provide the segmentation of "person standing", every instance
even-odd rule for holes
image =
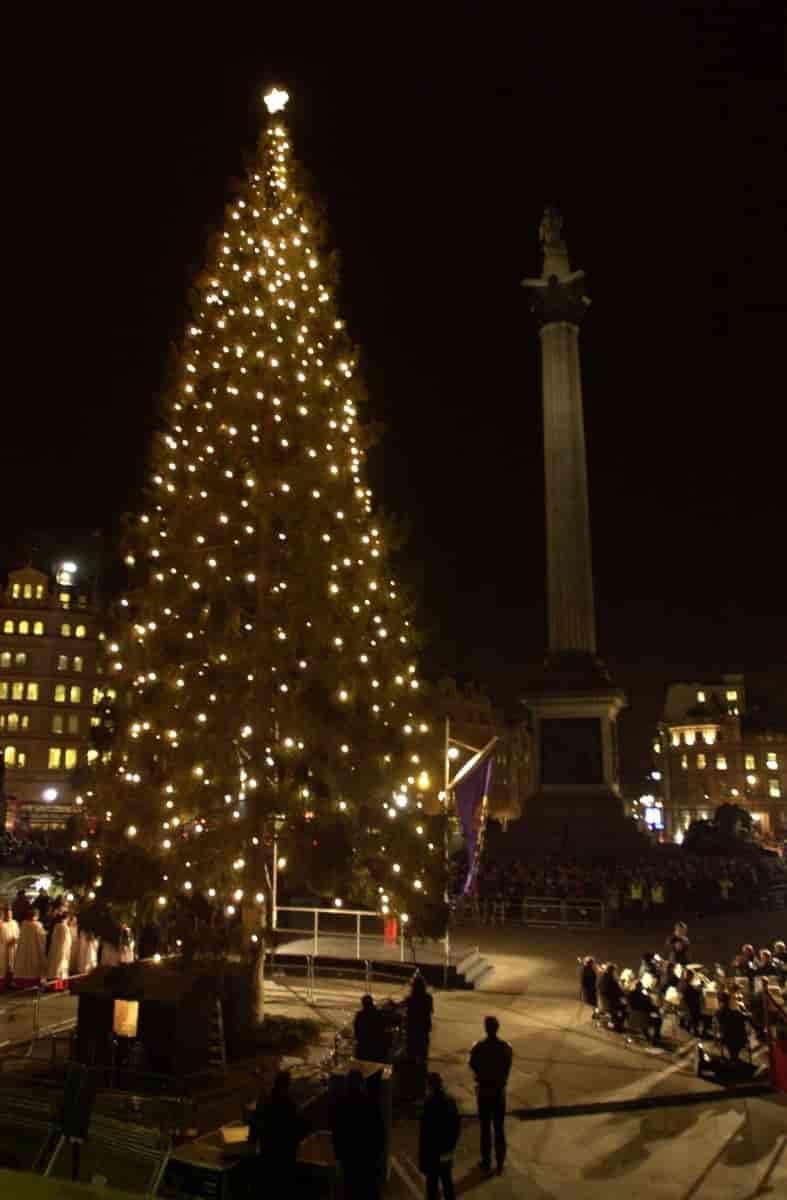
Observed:
[[[430,1072],[427,1077],[427,1095],[422,1114],[419,1133],[419,1168],[426,1178],[426,1200],[438,1200],[439,1190],[441,1184],[444,1200],[456,1200],[452,1176],[454,1152],[459,1138],[460,1120],[457,1104],[453,1097],[445,1092],[442,1078],[439,1074]]]
[[[55,990],[64,990],[69,975],[72,940],[71,931],[65,914],[61,913],[55,920],[51,933],[47,962],[46,976],[48,980],[54,981]]]
[[[355,1052],[356,1059],[374,1062],[385,1062],[388,1047],[385,1020],[381,1012],[376,1007],[372,996],[367,994],[362,997],[362,1006],[354,1018]]]
[[[685,965],[688,961],[690,943],[686,924],[682,922],[677,922],[674,927],[672,935],[667,940],[665,945],[668,959],[673,965]]]
[[[379,1197],[385,1145],[385,1129],[380,1107],[364,1091],[362,1074],[358,1069],[348,1071],[345,1095],[337,1100],[334,1112],[332,1138],[335,1157],[341,1168],[344,1200],[375,1200]]]
[[[13,903],[12,910],[13,918],[21,925],[29,916],[33,909],[24,889],[19,889]]]
[[[84,975],[95,969],[98,963],[99,943],[95,935],[80,927],[78,935],[77,956],[77,974]]]
[[[7,980],[13,975],[15,954],[19,936],[19,924],[14,920],[11,908],[5,908],[3,918],[0,922],[0,991],[5,989]]]
[[[15,986],[22,989],[38,987],[46,974],[47,966],[45,947],[46,933],[38,918],[38,912],[31,910],[30,915],[21,923],[15,961]]]
[[[405,1000],[406,1024],[406,1039],[407,1055],[412,1061],[422,1063],[425,1069],[428,1058],[429,1042],[432,1028],[433,998],[428,992],[422,975],[418,972],[413,976],[410,995]]]
[[[296,1106],[290,1095],[291,1077],[289,1071],[279,1071],[276,1077],[269,1097],[259,1099],[249,1126],[249,1143],[255,1146],[259,1145],[262,1157],[262,1174],[267,1190],[273,1184],[280,1188],[294,1187],[295,1181],[297,1150],[301,1134],[300,1124]]]
[[[595,1011],[598,1003],[597,988],[597,974],[595,962],[592,956],[586,956],[582,961],[582,965],[580,973],[580,991],[583,1002]]]
[[[481,1168],[486,1172],[491,1172],[492,1128],[494,1129],[494,1146],[498,1174],[503,1172],[506,1154],[506,1143],[504,1125],[506,1110],[506,1087],[512,1064],[513,1052],[510,1045],[498,1037],[499,1023],[495,1016],[486,1016],[484,1023],[486,1037],[475,1043],[470,1054],[469,1064],[475,1078],[480,1131]]]

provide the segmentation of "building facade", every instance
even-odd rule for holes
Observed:
[[[761,833],[767,837],[782,839],[787,835],[787,729],[771,728],[766,718],[748,711],[744,675],[725,675],[711,683],[678,683],[668,686],[663,714],[653,743],[654,791],[663,806],[664,835],[670,840],[680,841],[692,820],[712,818],[715,807],[729,802],[748,809]]]
[[[75,798],[71,783],[73,771],[92,762],[91,729],[95,705],[99,698],[97,613],[87,590],[81,586],[75,564],[64,563],[54,579],[30,566],[11,572],[0,602],[0,742],[4,764],[5,819],[7,825],[49,826],[62,824],[72,809]]]
[[[472,683],[461,689],[454,680],[449,678],[439,681],[434,697],[436,710],[442,719],[448,720],[450,737],[470,747],[481,750],[494,736],[499,739],[493,751],[494,759],[489,798],[489,816],[505,824],[521,815],[521,801],[529,786],[530,754],[530,738],[526,726],[522,723],[515,725],[506,722],[503,712],[494,707],[488,695]]]

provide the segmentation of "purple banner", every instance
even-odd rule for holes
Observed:
[[[481,764],[458,784],[454,790],[457,811],[463,830],[468,859],[468,873],[461,893],[468,896],[474,892],[482,844],[485,810],[483,802],[489,790],[493,761],[490,754]]]

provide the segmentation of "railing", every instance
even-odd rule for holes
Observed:
[[[362,938],[378,938],[382,940],[385,917],[375,911],[332,908],[315,908],[278,905],[277,917],[284,913],[308,914],[310,920],[299,925],[281,925],[277,919],[276,932],[299,935],[313,939],[313,957],[320,955],[320,936],[341,939],[354,940],[355,946],[354,958],[362,960]],[[400,922],[398,936],[400,961],[405,962],[404,927]],[[348,919],[354,919],[354,929],[346,929]],[[376,929],[369,930],[370,923],[376,923]]]
[[[604,901],[593,899],[562,899],[550,897],[526,897],[521,900],[489,899],[471,897],[458,899],[454,903],[454,918],[459,923],[501,925],[519,923],[529,926],[576,928],[604,928],[606,921]]]
[[[50,1000],[54,1003],[62,1002],[70,998],[69,988],[55,990],[45,984],[25,989],[13,989],[0,994],[0,1010],[7,1023],[16,1022],[22,1017],[23,1027],[17,1035],[0,1041],[0,1051],[11,1046],[29,1043],[28,1056],[32,1056],[35,1043],[43,1037],[54,1037],[73,1030],[76,1024],[76,1016],[72,1015],[58,1021],[49,1021],[42,1030],[41,1015],[42,1000]],[[83,975],[72,975],[68,982],[86,977]],[[29,1015],[29,1022],[24,1020]]]

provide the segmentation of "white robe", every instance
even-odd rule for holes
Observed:
[[[13,974],[16,949],[16,943],[19,937],[19,924],[13,919],[7,922],[0,920],[0,982],[9,974]]]
[[[97,937],[80,929],[77,944],[76,969],[78,974],[85,974],[93,970],[97,966],[99,945]]]
[[[29,979],[38,981],[45,977],[47,968],[46,949],[46,933],[40,922],[27,919],[21,925],[14,966],[14,974],[17,979]]]
[[[128,943],[119,947],[107,942],[102,942],[101,955],[101,966],[116,966],[122,964],[133,963],[135,960],[135,944],[132,938]]]
[[[59,921],[53,929],[47,963],[47,978],[51,980],[68,978],[72,940],[71,931],[66,921]]]

